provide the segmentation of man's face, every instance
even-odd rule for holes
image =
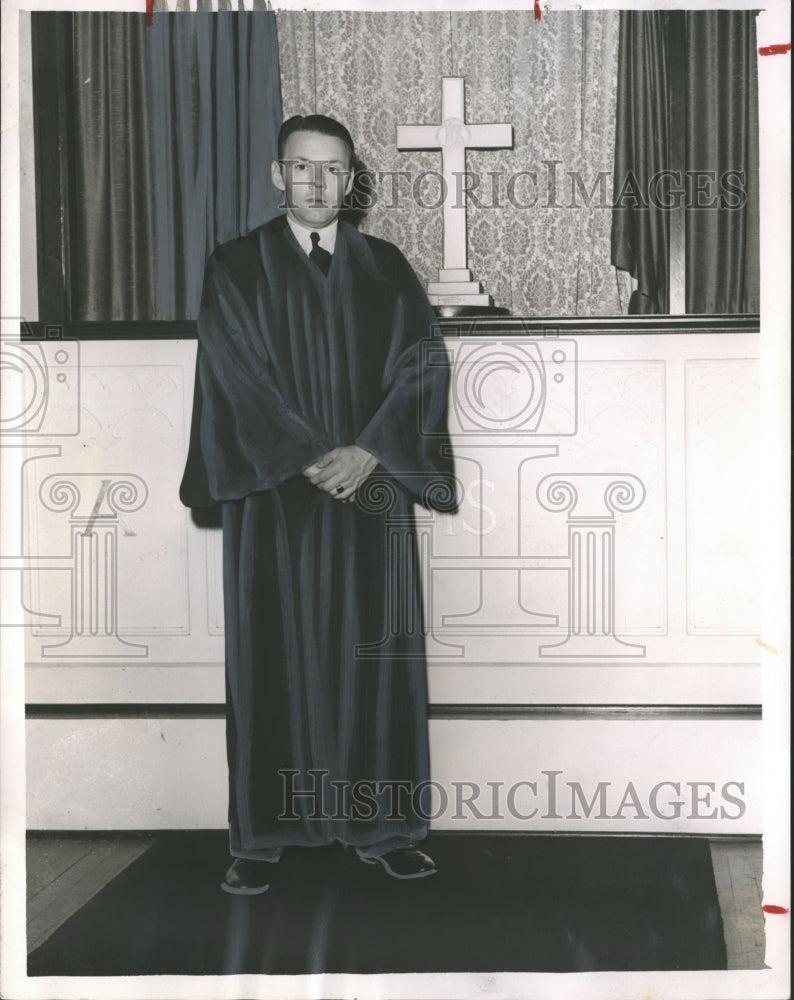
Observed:
[[[300,131],[292,134],[287,138],[282,162],[273,161],[271,168],[272,181],[277,188],[285,192],[287,214],[297,222],[312,229],[320,229],[331,223],[339,215],[345,195],[352,189],[353,177],[347,146],[341,139],[316,132]]]

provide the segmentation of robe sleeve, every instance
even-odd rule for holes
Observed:
[[[187,463],[179,497],[187,507],[207,506],[214,502],[238,499],[254,492],[268,490],[297,475],[329,451],[329,445],[316,430],[286,404],[272,377],[272,368],[254,314],[225,263],[218,258],[216,250],[207,263],[198,322],[198,343],[191,437]]]
[[[396,247],[391,247],[394,258],[389,270],[398,287],[391,341],[393,349],[386,365],[383,384],[384,398],[373,417],[357,437],[356,444],[376,457],[381,467],[411,494],[412,499],[429,509],[454,512],[457,508],[453,458],[447,430],[447,413],[449,382],[449,359],[436,316],[414,271]]]

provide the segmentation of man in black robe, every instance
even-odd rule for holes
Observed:
[[[354,145],[345,127],[324,116],[293,117],[282,126],[272,180],[286,195],[287,214],[214,250],[207,264],[198,325],[197,373],[189,456],[179,496],[188,507],[222,503],[231,865],[222,888],[235,893],[265,891],[267,874],[285,846],[351,845],[366,863],[379,863],[394,877],[414,878],[435,873],[434,862],[415,845],[427,835],[427,801],[419,794],[429,779],[426,673],[413,517],[414,503],[449,510],[455,505],[446,428],[448,366],[431,307],[411,266],[393,244],[362,234],[338,216],[353,182]]]

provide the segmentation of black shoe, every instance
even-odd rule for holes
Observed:
[[[227,893],[245,895],[251,895],[265,893],[269,888],[268,876],[272,870],[272,864],[268,862],[236,858],[225,874],[224,880],[221,884],[221,889]]]
[[[429,856],[414,846],[408,846],[393,850],[382,855],[373,857],[358,855],[363,862],[369,864],[381,864],[390,876],[399,879],[413,879],[431,876],[437,872],[435,864]]]

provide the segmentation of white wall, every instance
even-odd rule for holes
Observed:
[[[658,781],[744,782],[742,817],[683,818],[684,828],[702,832],[760,832],[759,721],[737,716],[668,718],[668,707],[760,705],[757,454],[757,336],[749,334],[664,335],[448,340],[456,363],[450,413],[464,501],[460,515],[421,521],[430,552],[425,569],[431,702],[440,706],[657,705],[655,717],[615,716],[433,719],[433,770],[439,781],[532,780],[543,768],[556,768],[591,792],[601,780],[648,790]],[[220,533],[196,528],[176,497],[187,441],[194,343],[155,341],[28,345],[30,372],[46,357],[52,390],[37,429],[28,424],[26,455],[5,464],[24,500],[18,564],[22,602],[39,620],[28,632],[27,702],[54,705],[222,703],[223,698]],[[223,825],[225,785],[221,719],[33,718],[28,723],[29,824],[39,828],[104,828]],[[91,515],[106,548],[93,596],[79,583],[72,540]],[[669,830],[672,821],[650,815],[648,820],[553,820],[552,829]],[[72,624],[99,596],[96,634],[78,635]],[[580,635],[568,620],[572,598],[582,606]],[[544,383],[546,405],[534,409]]]
[[[760,724],[750,720],[660,719],[558,719],[432,720],[430,724],[432,782],[419,804],[436,829],[548,832],[760,834]],[[224,828],[227,812],[224,725],[221,719],[165,719],[30,720],[27,727],[28,825],[36,829],[127,829]]]

